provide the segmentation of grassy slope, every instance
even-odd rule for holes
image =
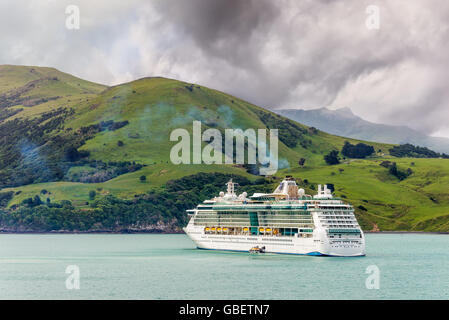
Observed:
[[[0,65],[0,95],[4,94],[8,95],[24,89],[29,83],[34,83],[33,88],[27,90],[20,95],[21,98],[29,98],[34,99],[54,97],[59,97],[56,99],[29,107],[19,104],[9,108],[16,109],[20,108],[24,110],[8,119],[9,120],[18,117],[32,117],[61,106],[75,106],[80,103],[94,97],[106,88],[106,86],[87,81],[59,71],[53,68],[26,66],[22,66]]]
[[[74,129],[104,120],[129,121],[129,125],[115,131],[102,132],[81,147],[90,151],[92,158],[104,160],[135,161],[148,165],[140,171],[123,175],[104,183],[88,184],[65,182],[47,183],[13,188],[22,192],[11,201],[10,206],[45,189],[51,192],[50,198],[54,201],[65,199],[73,200],[80,206],[87,200],[90,189],[100,194],[113,194],[125,198],[131,198],[136,194],[160,187],[168,180],[199,172],[231,172],[249,176],[243,169],[233,166],[190,165],[176,166],[169,163],[169,152],[175,142],[169,142],[169,133],[176,128],[185,128],[191,133],[192,120],[201,120],[207,124],[225,128],[266,128],[253,111],[262,109],[232,96],[204,87],[194,86],[192,92],[185,87],[191,84],[163,78],[147,78],[109,88],[96,96],[91,93],[77,93],[83,96],[74,103],[76,94],[64,97],[75,107],[76,115],[66,123],[64,127]],[[346,139],[354,143],[358,141],[335,136],[322,132],[306,137],[312,140],[312,146],[306,149],[299,145],[292,150],[280,143],[279,157],[288,161],[289,167],[280,171],[277,175],[291,174],[299,178],[306,178],[312,183],[335,183],[337,195],[344,195],[356,206],[363,205],[368,211],[358,210],[360,219],[366,228],[371,228],[374,222],[383,230],[449,230],[449,161],[437,159],[393,159],[401,169],[407,169],[412,161],[414,174],[401,183],[378,164],[385,159],[391,145],[374,143],[375,150],[381,150],[380,156],[365,160],[355,160],[332,167],[324,164],[323,155],[333,149],[340,150]],[[305,168],[299,168],[296,163],[301,156],[307,159]],[[147,175],[147,182],[141,183],[138,178],[142,175]],[[32,111],[20,112],[21,116],[33,116]],[[38,105],[28,109],[47,109],[46,105]],[[101,91],[103,87],[94,86],[93,91]],[[117,140],[124,141],[124,146],[118,147]],[[338,168],[344,168],[340,174]]]
[[[369,211],[356,210],[367,220],[366,226],[372,227],[374,221],[381,230],[418,230],[449,231],[449,161],[438,159],[428,159],[390,158],[389,160],[397,162],[399,168],[404,170],[411,167],[415,174],[403,181],[399,181],[387,173],[387,169],[380,166],[380,162],[387,159],[355,160],[335,166],[325,166],[297,168],[287,171],[294,176],[302,178],[315,183],[331,183],[335,184],[337,196],[345,195],[350,202],[357,208],[360,204]],[[339,168],[345,169],[339,174]],[[439,221],[434,220],[439,217]],[[411,166],[412,161],[415,165]]]

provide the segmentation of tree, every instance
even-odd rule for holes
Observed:
[[[344,169],[342,168],[337,169],[339,170],[340,174],[344,172]]]
[[[38,196],[40,195],[36,195],[33,200],[33,205],[36,206],[41,205],[42,203],[42,201],[40,197]]]
[[[124,145],[123,141],[119,140],[117,143],[118,146],[121,147]]]
[[[367,145],[363,143],[358,143],[357,145],[353,145],[347,141],[346,141],[342,149],[341,153],[345,156],[351,158],[357,158],[361,159],[374,153],[375,151],[374,147],[372,146]]]
[[[393,162],[391,166],[389,168],[389,173],[395,176],[398,176],[398,171],[397,166],[395,162]]]
[[[65,152],[65,157],[67,161],[73,162],[78,160],[82,157],[81,156],[78,151],[75,147],[69,147]]]
[[[143,176],[139,176],[141,177],[139,178],[141,182],[145,182],[146,180],[146,176],[145,175],[141,175]]]
[[[6,207],[8,203],[13,197],[14,193],[13,191],[8,191],[10,192],[0,192],[0,208],[2,207]]]
[[[313,127],[309,127],[308,129],[311,134],[317,134],[318,132],[317,128]]]
[[[91,190],[89,193],[89,196],[90,200],[94,200],[96,196],[96,192],[95,190]]]
[[[304,158],[300,158],[300,161],[299,159],[298,163],[301,167],[304,166],[304,165],[306,161],[306,159]]]
[[[338,151],[334,150],[328,154],[324,156],[324,159],[327,164],[331,165],[335,165],[340,163],[338,155]]]
[[[392,162],[389,168],[389,173],[394,176],[398,178],[399,180],[403,180],[413,173],[413,172],[409,167],[405,172],[398,169],[397,164],[394,162]]]

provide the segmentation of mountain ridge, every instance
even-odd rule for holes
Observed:
[[[354,114],[350,108],[343,108],[332,110],[324,107],[315,109],[274,109],[275,112],[291,119],[333,134],[363,140],[396,144],[403,144],[408,143],[429,148],[438,152],[449,153],[449,138],[427,136],[407,126],[399,126],[370,122]]]

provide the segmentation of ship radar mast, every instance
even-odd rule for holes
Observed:
[[[236,195],[235,194],[235,185],[237,185],[237,183],[233,183],[232,179],[231,179],[225,184],[227,187],[227,195],[232,196]]]

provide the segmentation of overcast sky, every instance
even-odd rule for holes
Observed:
[[[14,64],[50,66],[89,80],[106,84],[116,84],[146,76],[164,76],[197,83],[233,94],[261,106],[271,108],[331,108],[350,107],[354,113],[374,122],[407,125],[428,134],[449,137],[449,0],[391,0],[385,1],[339,0],[180,0],[128,1],[2,0],[0,4],[0,64]],[[76,4],[80,10],[80,30],[66,29],[66,5]],[[366,21],[370,14],[365,11],[370,4],[379,7],[379,29],[367,29]]]

